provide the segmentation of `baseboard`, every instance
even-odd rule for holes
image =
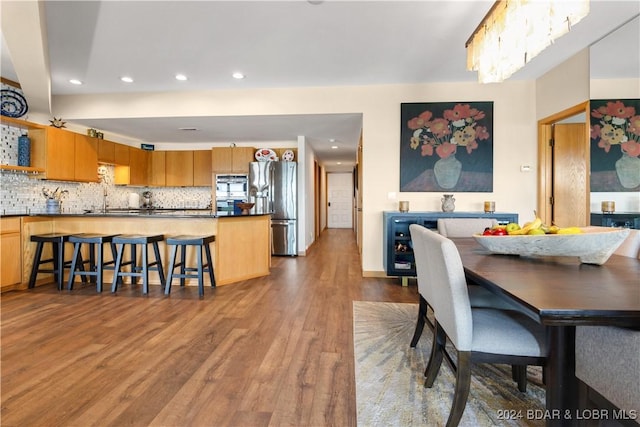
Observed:
[[[385,272],[383,271],[367,271],[363,270],[362,275],[362,277],[366,277],[383,278],[391,277],[392,276],[387,276]]]

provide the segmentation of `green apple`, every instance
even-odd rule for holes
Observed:
[[[522,227],[519,226],[519,224],[511,222],[512,223],[508,223],[505,228],[508,233],[518,230]]]

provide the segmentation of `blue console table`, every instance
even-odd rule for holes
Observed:
[[[410,224],[418,224],[431,229],[437,229],[437,218],[492,218],[497,220],[499,224],[506,224],[510,222],[518,222],[518,214],[512,213],[456,212],[410,212],[404,213],[397,211],[384,211],[383,216],[383,256],[385,272],[389,276],[401,277],[403,286],[406,286],[408,277],[416,277],[414,254],[410,240],[409,228]]]

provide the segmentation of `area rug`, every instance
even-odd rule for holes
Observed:
[[[413,333],[418,311],[418,304],[369,302],[353,301],[355,375],[356,381],[357,419],[359,427],[398,426],[442,426],[446,424],[454,392],[455,376],[444,359],[433,388],[424,388],[424,374],[431,346],[432,331],[426,326],[416,349],[409,346]],[[527,393],[520,393],[511,378],[511,367],[507,365],[478,364],[473,367],[470,394],[460,426],[544,426],[544,421],[535,417],[544,410],[545,394],[541,381],[541,369],[537,367],[528,367]]]

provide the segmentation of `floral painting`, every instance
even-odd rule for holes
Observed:
[[[640,99],[624,99],[620,100],[590,100],[590,129],[591,143],[590,147],[591,165],[591,175],[590,186],[592,192],[623,192],[640,191]]]
[[[401,103],[400,192],[438,192],[442,191],[493,192],[493,102],[439,102],[437,103]]]

